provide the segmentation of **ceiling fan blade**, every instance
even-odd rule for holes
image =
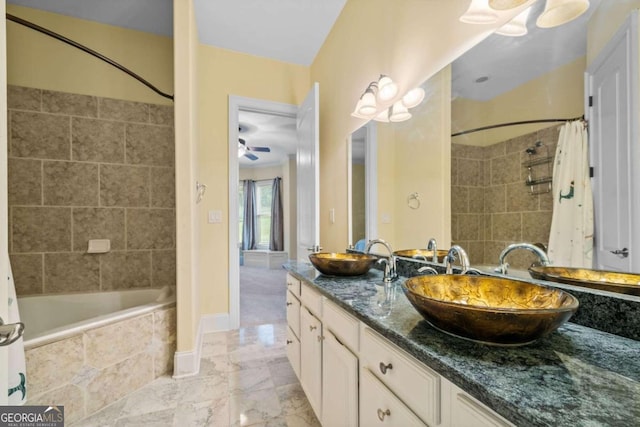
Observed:
[[[269,147],[248,147],[246,148],[250,151],[259,152],[269,152],[271,151]]]
[[[248,158],[253,161],[259,160],[258,159],[258,157],[250,153],[245,153],[244,156]]]

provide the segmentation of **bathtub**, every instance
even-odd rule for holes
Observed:
[[[49,405],[52,401],[65,406],[65,421],[73,423],[92,414],[163,375],[171,375],[173,371],[173,359],[176,347],[176,319],[175,296],[167,289],[130,290],[115,292],[20,297],[18,301],[21,319],[25,324],[25,350],[27,370],[27,405]]]
[[[175,298],[168,289],[146,289],[95,293],[35,296],[18,297],[18,305],[22,322],[25,324],[24,340],[26,349],[32,348],[95,328],[154,311],[154,310],[174,304]]]

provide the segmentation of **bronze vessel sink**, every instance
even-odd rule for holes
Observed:
[[[345,253],[315,253],[309,255],[309,259],[316,269],[325,275],[338,276],[356,276],[366,274],[378,258],[372,255],[365,254]]]
[[[437,276],[419,276],[408,279],[402,286],[406,296],[419,313],[434,327],[452,335],[474,341],[493,345],[514,346],[528,344],[554,331],[571,317],[578,307],[578,300],[570,294],[561,290],[513,279],[484,276],[452,275],[439,275]]]
[[[409,249],[405,250],[400,250],[393,252],[393,255],[400,257],[411,258],[416,258],[423,259],[423,256],[428,261],[432,261],[433,255],[433,250],[419,249]],[[437,250],[438,263],[442,263],[444,261],[444,257],[447,255],[448,251],[446,250]]]
[[[611,271],[576,268],[547,266],[533,266],[528,269],[531,276],[536,279],[550,281],[584,287],[640,296],[640,274],[616,272]]]

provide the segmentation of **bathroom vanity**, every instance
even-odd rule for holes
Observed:
[[[382,425],[405,426],[527,426],[628,425],[640,424],[640,407],[636,397],[640,395],[640,366],[637,362],[640,342],[568,322],[555,332],[530,345],[518,347],[494,347],[463,340],[433,329],[410,305],[400,287],[403,277],[385,286],[380,271],[374,270],[356,278],[322,276],[308,263],[289,263],[287,281],[288,357],[318,418],[324,426],[363,426]]]

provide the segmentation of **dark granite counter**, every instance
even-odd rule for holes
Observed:
[[[381,271],[371,270],[367,275],[354,278],[329,277],[321,275],[309,264],[288,263],[285,268],[379,333],[516,425],[521,426],[623,426],[640,425],[640,342],[568,322],[555,332],[535,343],[522,347],[494,347],[463,340],[443,333],[430,326],[409,303],[400,287],[403,278],[396,280],[387,294],[384,290]]]

